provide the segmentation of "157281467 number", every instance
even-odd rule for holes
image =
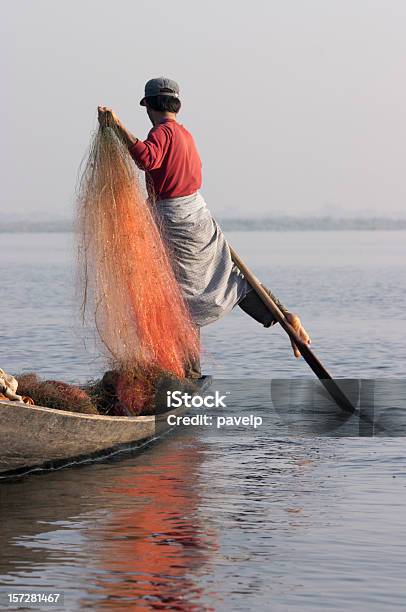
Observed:
[[[46,603],[50,604],[57,603],[61,596],[61,593],[30,592],[28,593],[7,593],[8,603],[33,603],[37,604]]]

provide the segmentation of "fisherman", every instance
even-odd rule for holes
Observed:
[[[174,270],[192,317],[198,329],[217,320],[237,305],[250,316],[268,328],[277,322],[271,313],[232,261],[228,244],[220,228],[208,209],[200,190],[202,182],[201,161],[193,137],[176,119],[181,106],[178,83],[170,79],[161,77],[148,80],[140,105],[144,106],[153,125],[146,140],[142,141],[129,132],[111,108],[99,106],[99,122],[103,125],[114,123],[137,166],[146,173],[146,184],[150,201],[154,203],[162,221],[164,234],[174,260]],[[265,288],[304,343],[310,343],[310,339],[298,316],[289,312],[269,290]],[[200,377],[200,364],[195,362],[188,373],[190,377]],[[298,349],[292,342],[292,347],[296,357],[301,356]]]

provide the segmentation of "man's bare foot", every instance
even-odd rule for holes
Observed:
[[[302,326],[301,321],[298,315],[291,313],[286,313],[285,317],[290,324],[294,329],[298,335],[305,344],[310,344],[311,342],[310,337],[304,327]],[[296,358],[300,358],[301,354],[297,346],[291,341],[293,351]]]

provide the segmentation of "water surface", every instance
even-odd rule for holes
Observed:
[[[267,418],[267,408],[254,393],[244,401],[231,403],[226,413],[263,415],[264,425],[257,429],[230,427],[218,434],[206,428],[179,428],[138,455],[0,484],[0,584],[9,589],[59,589],[65,591],[65,609],[253,610],[299,611],[328,610],[405,610],[406,595],[405,571],[406,501],[405,439],[282,436],[274,419]],[[299,313],[312,335],[315,352],[335,376],[361,378],[404,377],[405,371],[405,234],[401,232],[328,232],[244,233],[230,233],[230,241],[261,279],[288,305]],[[88,331],[85,343],[73,302],[74,253],[70,234],[3,235],[0,245],[2,268],[2,368],[12,373],[34,370],[42,376],[78,381],[101,375],[104,359]],[[222,379],[268,379],[310,375],[306,364],[293,358],[281,329],[266,330],[238,310],[203,331],[204,371]]]

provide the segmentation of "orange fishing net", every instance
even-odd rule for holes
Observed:
[[[50,408],[58,409],[87,414],[99,414],[94,399],[84,390],[77,386],[56,380],[42,380],[34,373],[26,373],[18,376],[18,386],[19,392],[32,398],[31,403]]]
[[[99,336],[108,351],[113,367],[127,376],[129,372],[144,373],[146,378],[151,378],[151,372],[167,371],[180,378],[184,377],[188,362],[196,358],[199,350],[198,336],[177,282],[151,205],[146,201],[139,182],[138,171],[126,148],[112,126],[103,126],[94,136],[80,182],[78,220],[80,282],[83,296],[82,313],[90,313],[94,319]]]

